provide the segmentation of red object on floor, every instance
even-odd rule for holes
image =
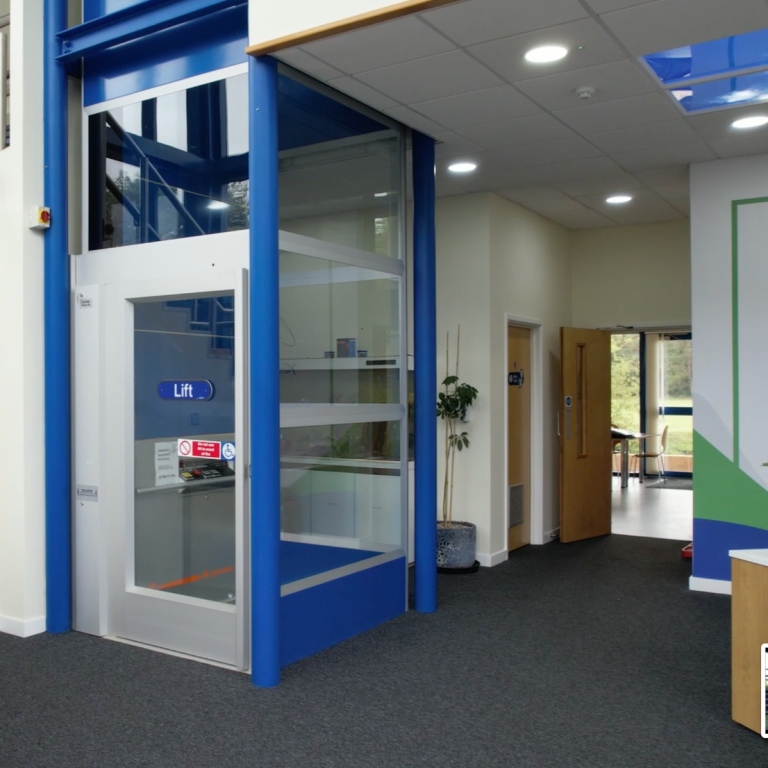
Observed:
[[[693,554],[693,545],[692,543],[685,546],[681,551],[681,557],[687,559],[691,559]]]

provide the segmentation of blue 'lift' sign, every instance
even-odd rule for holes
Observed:
[[[214,391],[212,383],[207,380],[167,380],[159,383],[158,388],[158,396],[164,400],[179,400],[183,401],[198,400],[208,401],[213,397]]]

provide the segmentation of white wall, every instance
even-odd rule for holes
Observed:
[[[471,448],[457,457],[454,518],[475,523],[478,527],[477,559],[486,566],[507,558],[506,510],[506,425],[504,417],[507,392],[506,373],[507,315],[512,315],[540,323],[543,352],[543,404],[544,530],[551,531],[559,526],[559,463],[555,421],[559,396],[559,328],[571,322],[571,276],[568,232],[558,225],[494,195],[485,193],[440,199],[437,205],[438,378],[445,376],[445,333],[451,331],[450,357],[454,361],[456,328],[461,322],[461,355],[460,378],[478,388],[480,395],[465,430],[470,434]],[[439,457],[439,481],[443,476],[443,460]],[[443,446],[441,429],[438,446]]]
[[[13,43],[11,47],[11,147],[0,152],[0,217],[0,268],[4,277],[0,283],[0,323],[7,329],[3,336],[3,354],[0,358],[0,378],[3,382],[3,396],[0,400],[0,423],[4,432],[0,447],[0,486],[6,490],[4,502],[0,507],[0,630],[25,635],[43,631],[45,609],[44,528],[44,487],[41,481],[44,465],[43,380],[43,236],[26,227],[27,209],[41,204],[43,197],[42,133],[42,48],[40,41],[43,0],[11,0]]]
[[[575,326],[589,328],[627,326],[672,325],[691,325],[691,311],[690,222],[686,220],[652,224],[616,227],[571,233],[573,266],[573,322]]]
[[[508,390],[505,354],[507,345],[506,316],[511,315],[540,323],[543,387],[543,440],[540,457],[532,456],[533,466],[539,459],[543,466],[543,529],[545,536],[559,527],[559,447],[556,422],[560,396],[560,327],[572,325],[572,298],[570,240],[572,234],[558,225],[492,194],[489,198],[491,215],[491,406],[495,414],[504,415]],[[506,454],[507,426],[503,417],[495,417],[491,423],[492,508],[491,513],[492,538],[497,550],[506,551],[507,541],[506,516]]]
[[[493,415],[490,400],[490,227],[489,194],[477,194],[439,199],[436,206],[437,284],[437,360],[438,382],[446,376],[446,333],[450,332],[450,374],[455,374],[457,328],[461,324],[460,378],[479,389],[479,397],[466,430],[470,436],[470,448],[457,456],[455,474],[453,519],[475,523],[478,528],[477,550],[479,554],[491,552],[497,542],[492,542],[489,521],[491,505],[490,434]],[[438,502],[441,510],[444,472],[444,431],[441,424],[438,434]]]

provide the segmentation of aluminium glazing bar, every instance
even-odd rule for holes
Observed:
[[[437,569],[436,546],[437,504],[437,434],[435,408],[437,397],[436,338],[436,250],[435,227],[435,143],[433,139],[415,131],[413,136],[414,238],[414,342],[415,364],[415,571],[416,609],[421,612],[435,612],[437,605]]]
[[[252,682],[258,687],[273,687],[280,683],[280,586],[279,563],[280,531],[280,406],[279,383],[279,303],[277,66],[275,60],[265,57],[249,59],[249,104],[250,252],[249,287],[249,410],[251,443],[250,526],[251,570]]]
[[[71,629],[72,592],[71,532],[70,345],[70,301],[68,239],[68,84],[65,66],[55,59],[59,46],[55,35],[67,26],[67,0],[44,0],[44,203],[52,212],[50,228],[45,232],[44,251],[44,338],[45,378],[45,480],[46,502],[46,627],[48,632],[61,633]]]

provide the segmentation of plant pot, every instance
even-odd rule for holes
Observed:
[[[439,573],[467,573],[476,571],[479,564],[475,561],[476,538],[476,526],[472,523],[457,521],[452,523],[450,527],[445,527],[440,524],[437,525],[437,565]]]

